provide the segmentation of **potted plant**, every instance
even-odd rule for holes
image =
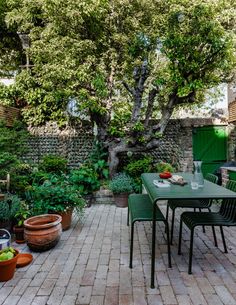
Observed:
[[[14,275],[17,261],[17,257],[19,253],[18,250],[14,249],[11,247],[7,247],[0,251],[0,282],[4,282],[10,280]]]
[[[51,175],[49,179],[45,181],[40,185],[34,185],[30,191],[31,195],[33,213],[36,215],[49,213],[60,214],[62,217],[62,229],[65,230],[70,227],[71,223],[72,213],[74,209],[77,215],[82,215],[84,210],[85,204],[84,200],[75,186],[71,184],[65,175],[60,176],[56,175]]]
[[[28,206],[25,201],[21,201],[20,204],[19,208],[16,212],[14,216],[14,221],[15,219],[16,223],[13,227],[13,231],[15,234],[15,241],[20,244],[25,242],[24,233],[24,221],[28,218],[29,218],[31,214]]]
[[[118,207],[127,207],[128,205],[128,195],[134,191],[133,185],[133,181],[131,177],[124,173],[117,173],[112,179],[109,184],[109,187],[113,194],[115,202]]]

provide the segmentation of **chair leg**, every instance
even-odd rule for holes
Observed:
[[[214,241],[215,247],[218,247],[217,236],[216,238],[215,228],[216,227],[212,226],[212,229]]]
[[[129,226],[129,207],[128,205],[127,214],[127,226]]]
[[[221,235],[224,248],[224,252],[227,253],[228,253],[226,244],[223,230],[223,226],[220,226]]]
[[[182,228],[183,224],[182,217],[180,217],[180,222],[179,235],[178,250],[178,255],[182,254],[181,253],[181,249],[182,235]]]
[[[172,267],[171,260],[171,250],[170,245],[169,230],[169,225],[167,221],[165,222],[165,226],[167,237],[167,242],[168,258],[168,263],[170,269]]]
[[[166,220],[168,223],[169,213],[169,206],[167,201],[166,215]],[[166,225],[165,228],[165,233],[167,233],[166,229]]]
[[[172,211],[172,215],[171,228],[171,234],[170,243],[172,246],[173,242],[173,236],[174,226],[175,212],[175,207]]]
[[[192,262],[193,248],[193,244],[194,232],[194,228],[191,229],[190,242],[189,257],[189,263],[188,270],[188,274],[192,274]]]
[[[205,233],[205,226],[202,226],[203,233]],[[199,208],[199,212],[202,212],[202,210],[203,209]]]
[[[131,234],[130,249],[130,257],[129,268],[132,268],[133,251],[133,242],[134,228],[134,222],[132,222],[131,227]]]

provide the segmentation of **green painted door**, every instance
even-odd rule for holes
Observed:
[[[207,126],[203,127],[193,128],[193,160],[199,160],[203,161],[202,167],[202,171],[205,176],[207,172],[208,173],[212,173],[222,165],[227,159],[227,129],[223,126]]]

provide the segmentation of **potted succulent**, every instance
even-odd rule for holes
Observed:
[[[62,217],[62,229],[65,230],[70,228],[73,209],[78,215],[82,215],[84,210],[85,204],[84,200],[75,186],[71,184],[65,175],[60,176],[52,175],[49,179],[45,181],[40,185],[34,185],[30,191],[32,198],[32,207],[34,215],[45,214],[49,213],[60,214]]]
[[[29,218],[31,214],[28,205],[24,202],[26,201],[21,201],[20,204],[19,208],[16,212],[14,216],[14,221],[15,219],[16,223],[13,227],[13,231],[15,234],[15,241],[20,244],[25,242],[24,233],[24,221],[28,218]]]
[[[17,261],[17,257],[19,253],[18,250],[12,248],[12,247],[8,247],[3,249],[0,251],[0,282],[4,282],[10,280],[14,275]]]
[[[133,182],[132,178],[126,174],[124,173],[117,173],[112,179],[109,184],[109,188],[113,193],[114,198],[115,202],[118,207],[127,207],[128,205],[128,195],[134,191]]]

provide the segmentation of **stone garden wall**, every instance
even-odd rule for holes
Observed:
[[[80,129],[82,127],[73,128],[69,126],[61,130],[55,123],[41,127],[33,127],[29,128],[31,136],[28,141],[29,143],[29,147],[28,151],[25,155],[25,160],[37,163],[40,161],[45,154],[54,154],[62,156],[68,160],[68,165],[72,168],[78,167],[88,156],[92,148],[93,140],[93,130],[89,128]],[[210,125],[225,125],[225,122],[215,119],[181,119],[177,120],[171,120],[164,136],[161,140],[160,148],[150,153],[156,161],[162,160],[177,165],[178,169],[182,171],[192,171],[193,160],[192,153],[192,130],[194,127]],[[231,128],[232,136],[233,140],[231,142],[231,151],[233,151],[232,147],[235,142],[236,134],[233,128]]]

